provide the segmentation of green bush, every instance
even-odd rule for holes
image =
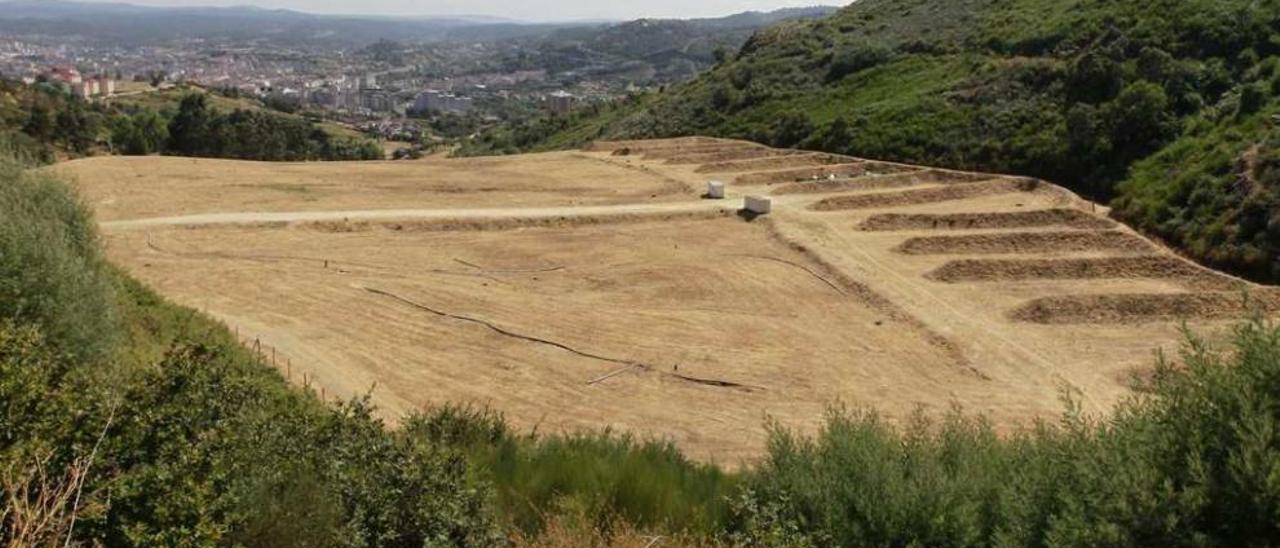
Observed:
[[[749,473],[743,496],[735,500],[734,537],[754,544],[874,546],[1178,546],[1183,545],[1264,546],[1280,537],[1280,483],[1280,365],[1280,327],[1253,323],[1239,328],[1231,351],[1214,351],[1193,338],[1180,364],[1160,362],[1149,394],[1132,397],[1107,421],[1091,421],[1070,412],[1059,425],[1046,424],[1003,440],[986,422],[955,411],[937,423],[920,418],[901,430],[889,426],[870,411],[834,409],[816,440],[775,428],[765,464]]]
[[[880,65],[892,59],[893,51],[884,45],[869,43],[839,47],[830,62],[830,67],[827,74],[827,79],[832,81],[841,79],[848,75]]]
[[[473,481],[467,461],[459,452],[391,434],[363,401],[332,407],[286,384],[279,374],[243,348],[224,327],[192,311],[175,307],[107,266],[101,258],[92,220],[62,181],[44,172],[25,171],[16,161],[0,161],[0,378],[0,470],[21,469],[43,461],[45,473],[35,491],[22,491],[0,475],[0,497],[38,496],[90,462],[78,507],[69,499],[63,510],[79,513],[72,539],[90,545],[360,545],[365,546],[490,545],[502,539],[485,484]],[[0,514],[0,544],[14,540],[8,514]],[[49,526],[67,528],[65,519]]]
[[[1251,115],[1257,113],[1264,107],[1267,100],[1269,91],[1266,85],[1260,82],[1256,82],[1244,86],[1241,91],[1240,103],[1237,111],[1237,115],[1242,117]]]
[[[112,302],[112,283],[104,268],[92,217],[84,206],[57,180],[48,175],[26,170],[24,164],[10,157],[0,157],[0,313],[0,320],[36,326],[54,346],[80,360],[102,359],[118,337],[119,328]]]
[[[518,530],[534,536],[543,530],[549,519],[561,515],[590,521],[589,527],[606,532],[618,526],[616,519],[641,528],[712,536],[723,529],[728,517],[729,498],[736,484],[734,478],[713,465],[690,462],[671,443],[639,440],[610,432],[554,435],[513,434],[499,414],[465,407],[447,406],[409,417],[402,426],[405,437],[459,449],[468,456],[482,478],[496,489],[498,513]]]

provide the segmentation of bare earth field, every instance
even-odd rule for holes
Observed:
[[[97,203],[97,216],[103,221],[204,213],[385,209],[600,205],[668,201],[684,198],[691,191],[678,182],[634,168],[587,158],[581,153],[552,153],[527,156],[457,160],[434,158],[410,162],[278,163],[167,157],[98,157],[67,163],[56,168],[83,182]]]
[[[278,353],[277,362],[295,380],[344,398],[370,393],[390,421],[415,408],[451,401],[491,405],[522,427],[554,432],[606,427],[673,440],[694,457],[734,465],[762,453],[767,418],[811,432],[831,403],[870,406],[896,421],[920,409],[935,413],[955,404],[986,414],[1005,431],[1061,414],[1066,391],[1089,413],[1102,414],[1130,392],[1131,380],[1151,367],[1156,350],[1177,351],[1181,321],[1214,338],[1256,310],[1272,316],[1280,307],[1276,292],[1194,266],[1113,221],[1069,192],[1043,182],[775,150],[734,141],[696,138],[596,144],[584,151],[474,160],[324,164],[269,164],[173,158],[99,158],[55,167],[75,177],[100,216],[112,259],[168,297],[208,312]],[[774,212],[750,221],[735,212],[744,194],[773,195]],[[704,179],[724,177],[731,193],[726,201],[699,199]]]

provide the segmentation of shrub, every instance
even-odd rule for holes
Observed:
[[[481,477],[496,488],[499,512],[516,529],[530,536],[543,532],[549,518],[563,514],[589,523],[591,528],[606,532],[623,523],[645,529],[684,532],[709,536],[722,530],[728,515],[728,499],[735,486],[734,478],[713,465],[692,462],[668,442],[644,441],[608,432],[541,436],[512,434],[502,417],[489,411],[447,406],[409,417],[401,427],[407,439],[455,448],[468,455]]]
[[[735,500],[735,536],[753,543],[781,545],[909,546],[1067,545],[1076,546],[1182,545],[1267,546],[1280,534],[1280,486],[1275,481],[1280,467],[1280,327],[1255,323],[1239,327],[1231,352],[1218,352],[1191,338],[1181,363],[1159,362],[1150,391],[1121,405],[1114,418],[1098,423],[1069,412],[1059,425],[1044,424],[1006,440],[998,437],[986,422],[955,411],[938,423],[919,418],[902,430],[891,428],[869,411],[834,409],[816,440],[774,428],[766,462],[748,475],[743,496]]]
[[[891,60],[893,56],[893,51],[884,45],[867,43],[862,45],[840,47],[833,55],[827,75],[829,81],[839,80],[846,76],[883,64]]]
[[[1266,85],[1260,82],[1256,82],[1242,86],[1240,101],[1237,111],[1237,115],[1241,117],[1249,116],[1258,112],[1263,108],[1268,98],[1268,89]]]
[[[99,250],[93,219],[81,202],[58,181],[46,174],[26,170],[22,163],[11,158],[0,158],[0,314],[0,320],[36,326],[55,347],[79,360],[102,359],[117,339],[119,329],[112,303],[112,283]]]

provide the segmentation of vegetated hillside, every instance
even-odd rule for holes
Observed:
[[[666,136],[703,133],[908,162],[1033,175],[1059,182],[1097,200],[1113,200],[1118,216],[1177,245],[1200,260],[1263,280],[1280,279],[1280,202],[1276,197],[1276,116],[1280,109],[1280,0],[1154,0],[1134,3],[1105,0],[862,0],[821,21],[783,23],[755,34],[737,55],[684,86],[614,105],[489,136],[493,149],[565,147],[599,137]]]
[[[25,156],[47,162],[60,157],[76,157],[102,153],[141,155],[160,153],[179,155],[275,161],[383,159],[384,153],[378,143],[348,129],[268,109],[246,99],[234,99],[190,89],[175,89],[120,97],[108,102],[89,102],[74,96],[56,84],[42,83],[30,85],[0,79],[0,137]]]
[[[893,428],[870,412],[834,410],[816,439],[774,429],[765,461],[734,475],[686,459],[667,443],[643,443],[610,433],[517,434],[492,414],[454,407],[414,414],[389,431],[365,402],[323,402],[313,391],[291,386],[262,356],[244,348],[222,324],[165,301],[109,266],[102,257],[93,220],[63,183],[0,154],[0,501],[0,543],[9,546],[91,545],[118,546],[494,546],[512,538],[536,546],[647,545],[658,534],[677,544],[764,546],[1267,546],[1280,536],[1280,487],[1275,480],[1280,450],[1280,329],[1242,325],[1228,354],[1193,345],[1183,363],[1158,368],[1143,396],[1122,405],[1112,419],[1096,423],[1069,410],[1061,422],[999,437],[989,423],[958,413]]]
[[[786,8],[770,12],[747,12],[719,18],[679,20],[675,19],[643,19],[603,26],[562,29],[536,41],[537,55],[528,59],[529,68],[541,68],[556,72],[576,69],[630,71],[651,75],[652,79],[659,82],[670,82],[688,78],[715,62],[718,49],[736,50],[758,29],[782,21],[821,18],[834,12],[836,8],[829,7]]]

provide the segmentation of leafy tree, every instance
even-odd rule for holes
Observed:
[[[771,145],[779,147],[791,147],[797,145],[809,137],[814,130],[812,122],[808,116],[798,111],[789,111],[779,116],[770,129],[767,140]]]
[[[69,102],[66,106],[58,111],[55,124],[54,139],[63,143],[68,149],[81,154],[87,153],[96,142],[99,128],[98,118],[87,111],[82,101],[74,100]]]
[[[170,122],[168,128],[170,139],[168,146],[169,150],[179,154],[190,155],[200,155],[208,152],[210,148],[209,142],[213,115],[208,105],[208,98],[202,94],[189,94],[182,99],[177,112]]]
[[[22,131],[28,135],[38,140],[45,141],[52,141],[56,128],[55,119],[52,111],[42,103],[36,103],[30,107],[26,121],[23,126]]]
[[[1094,104],[1100,103],[1114,97],[1121,89],[1124,83],[1121,66],[1108,55],[1097,51],[1089,51],[1074,61],[1068,74],[1067,88],[1069,95],[1079,101]]]
[[[1237,111],[1237,115],[1242,117],[1254,114],[1260,111],[1265,104],[1268,98],[1268,87],[1261,82],[1255,82],[1242,87],[1239,106]]]
[[[1112,126],[1112,140],[1119,152],[1129,158],[1136,158],[1148,154],[1172,136],[1177,127],[1169,114],[1169,100],[1163,88],[1148,81],[1140,81],[1126,87],[1115,100],[1105,107],[1107,117]]]
[[[884,45],[866,43],[857,45],[851,45],[839,47],[833,56],[827,76],[828,80],[838,80],[844,77],[882,64],[892,59],[893,51]]]

